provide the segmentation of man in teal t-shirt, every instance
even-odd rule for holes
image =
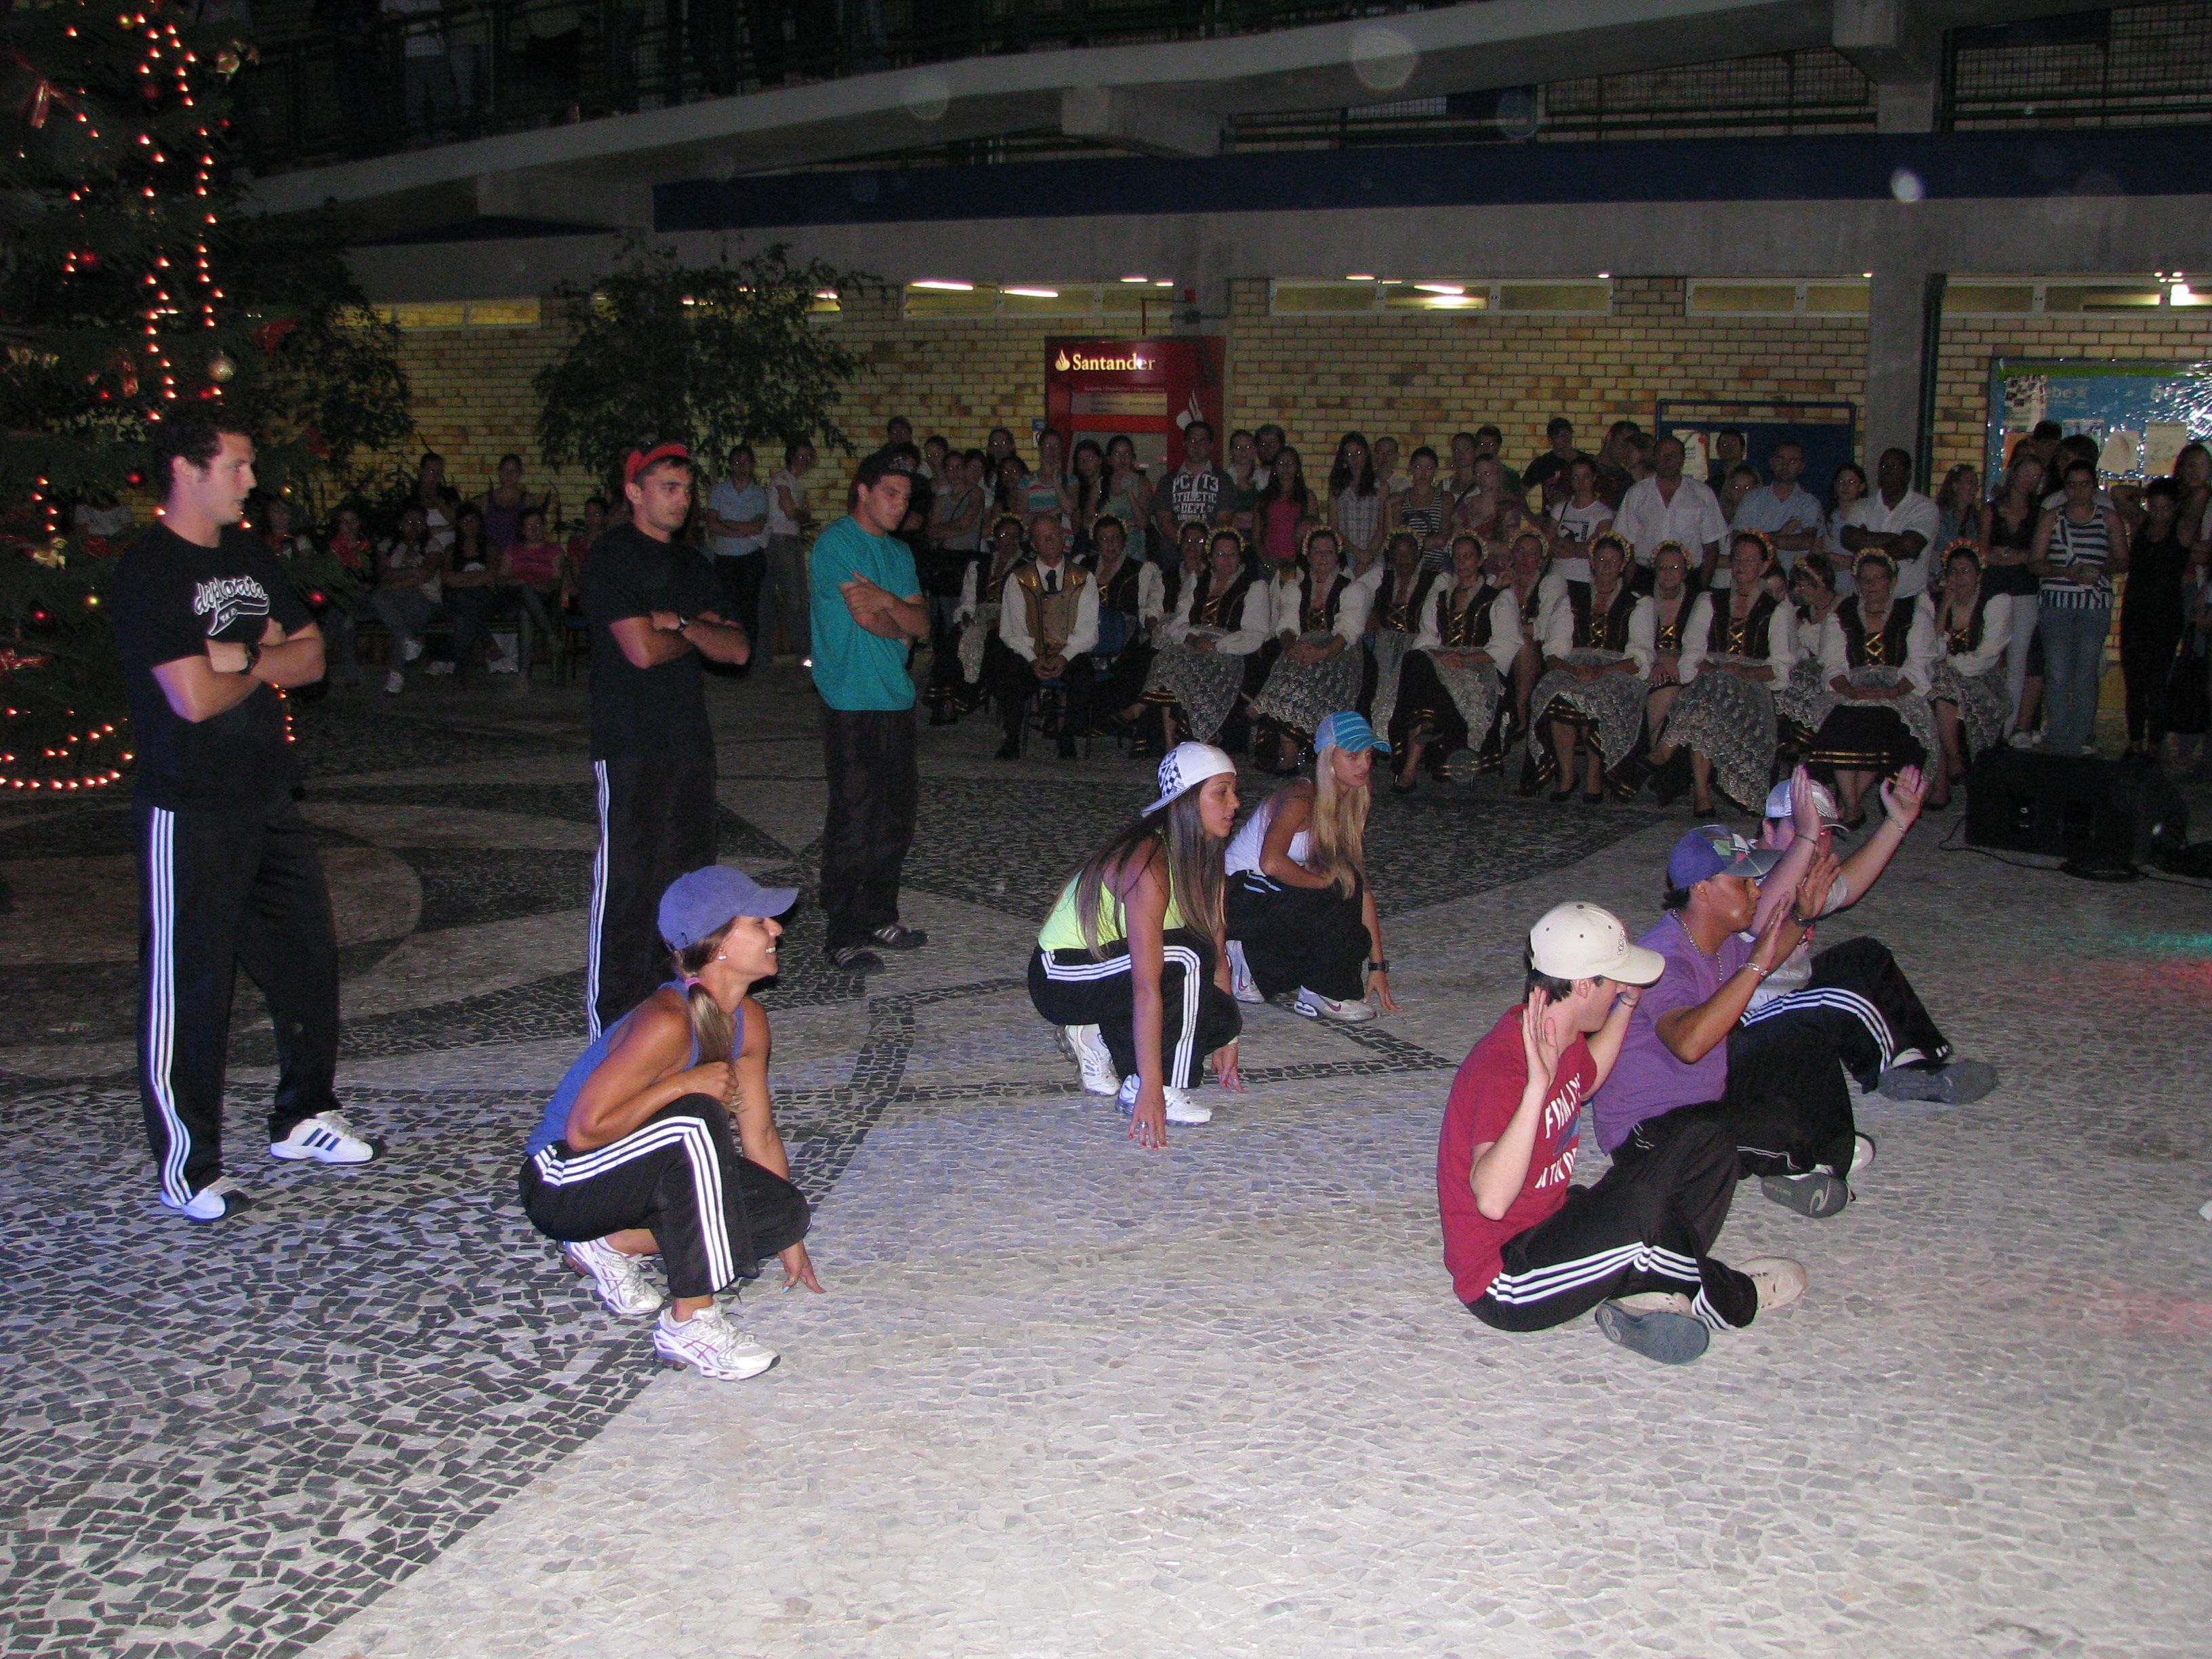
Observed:
[[[821,532],[810,553],[813,679],[822,700],[828,795],[819,887],[830,962],[848,971],[866,973],[884,967],[878,950],[911,950],[927,943],[926,934],[898,921],[898,890],[902,863],[915,831],[918,786],[914,683],[906,667],[912,642],[928,635],[929,622],[911,550],[892,535],[906,517],[917,460],[911,446],[892,446],[866,458],[855,475],[851,513]]]

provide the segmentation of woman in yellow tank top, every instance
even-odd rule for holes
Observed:
[[[1212,1111],[1189,1099],[1205,1056],[1211,1054],[1222,1087],[1239,1090],[1237,1042],[1242,1018],[1231,989],[1223,939],[1224,854],[1237,810],[1235,763],[1217,747],[1185,742],[1170,751],[1159,768],[1160,797],[1070,878],[1041,931],[1028,975],[1031,1000],[1078,1064],[1087,1091],[1115,1096],[1140,1146],[1164,1146],[1167,1123],[1203,1124]]]

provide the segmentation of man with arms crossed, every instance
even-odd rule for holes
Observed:
[[[1595,1307],[1599,1328],[1612,1340],[1662,1363],[1686,1363],[1705,1352],[1711,1330],[1748,1326],[1761,1308],[1784,1306],[1802,1293],[1805,1275],[1794,1261],[1758,1258],[1734,1270],[1711,1256],[1737,1181],[1735,1146],[1717,1123],[1692,1124],[1660,1144],[1625,1149],[1595,1186],[1571,1188],[1582,1107],[1612,1072],[1640,998],[1667,965],[1660,953],[1630,945],[1620,921],[1596,906],[1571,902],[1554,907],[1528,933],[1525,1004],[1506,1012],[1462,1065],[1449,1097],[1438,1155],[1438,1193],[1447,1261],[1457,1295],[1482,1322],[1507,1332],[1552,1328]]]
[[[915,831],[918,786],[914,682],[907,666],[911,644],[929,634],[929,617],[910,548],[895,537],[908,512],[915,460],[910,448],[881,450],[861,461],[852,489],[852,512],[824,530],[816,541],[811,561],[815,687],[822,701],[827,794],[819,895],[827,925],[825,950],[832,964],[849,971],[871,972],[884,967],[878,950],[908,951],[927,944],[926,932],[902,925],[897,911],[901,871]]]
[[[240,528],[243,501],[255,485],[252,439],[205,407],[179,406],[153,434],[153,473],[167,484],[161,520],[131,545],[114,573],[114,613],[137,755],[134,828],[142,911],[139,1058],[142,1101],[164,1206],[198,1223],[237,1214],[249,1200],[222,1172],[220,1140],[230,1010],[240,965],[264,994],[275,1030],[279,1074],[269,1121],[269,1154],[281,1160],[356,1165],[379,1152],[339,1115],[333,1090],[338,1023],[337,951],[331,902],[311,830],[291,796],[301,776],[277,688],[310,684],[324,677],[324,645],[318,629],[264,542]]]

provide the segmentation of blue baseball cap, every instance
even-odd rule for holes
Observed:
[[[737,916],[775,917],[791,908],[799,896],[796,889],[764,889],[740,870],[715,864],[687,872],[672,882],[662,896],[658,910],[658,929],[670,948],[681,951],[720,930]]]
[[[1779,850],[1754,848],[1747,839],[1719,826],[1705,826],[1686,832],[1677,842],[1669,857],[1667,873],[1669,885],[1684,890],[1717,875],[1758,878],[1769,872],[1784,855]]]
[[[1389,744],[1376,734],[1368,720],[1356,711],[1346,710],[1329,714],[1318,723],[1314,739],[1315,750],[1334,746],[1352,753],[1372,750],[1387,755],[1391,752]]]

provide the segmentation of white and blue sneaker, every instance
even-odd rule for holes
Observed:
[[[1231,970],[1232,996],[1241,1003],[1261,1006],[1266,1002],[1249,969],[1243,941],[1231,939],[1226,942],[1225,952]]]
[[[1164,1114],[1167,1122],[1187,1125],[1203,1125],[1210,1122],[1212,1115],[1211,1109],[1193,1102],[1186,1090],[1166,1085],[1164,1088]],[[1119,1109],[1124,1115],[1132,1115],[1140,1082],[1139,1078],[1133,1074],[1121,1080],[1116,1097]]]
[[[708,1305],[684,1322],[673,1319],[672,1310],[663,1310],[657,1322],[653,1339],[654,1352],[663,1362],[679,1370],[687,1366],[716,1380],[744,1380],[765,1371],[777,1363],[778,1354],[731,1323],[720,1305]]]
[[[1063,1052],[1078,1063],[1082,1087],[1088,1093],[1103,1096],[1115,1096],[1121,1083],[1109,1048],[1096,1024],[1055,1027],[1055,1038]]]
[[[327,1164],[353,1165],[368,1163],[378,1156],[379,1147],[356,1133],[350,1125],[334,1109],[301,1119],[283,1139],[270,1144],[270,1156],[283,1161],[314,1161]]]
[[[251,1206],[251,1200],[228,1177],[221,1177],[193,1194],[189,1200],[180,1203],[164,1193],[159,1196],[162,1206],[197,1223],[209,1223],[238,1214]]]

